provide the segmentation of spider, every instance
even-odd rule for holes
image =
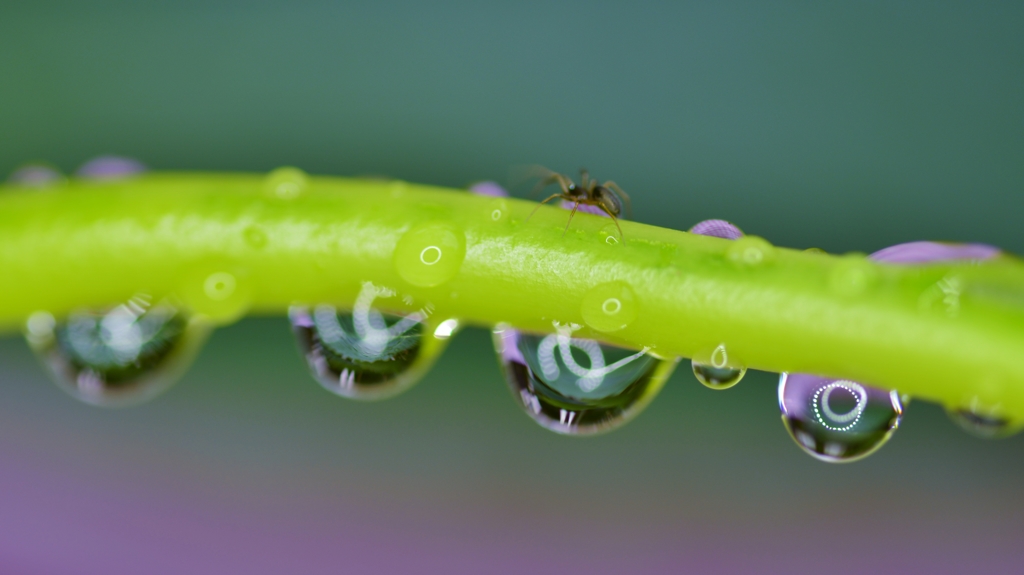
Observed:
[[[618,220],[624,206],[629,208],[629,197],[614,181],[607,181],[602,184],[595,179],[591,179],[586,169],[580,169],[581,179],[580,184],[576,184],[567,176],[544,169],[545,175],[535,189],[535,193],[554,183],[559,185],[561,192],[553,194],[540,202],[530,215],[525,221],[529,220],[543,204],[558,198],[574,204],[563,233],[563,238],[567,231],[572,219],[580,205],[593,206],[601,210],[611,218],[618,229],[621,238],[625,241]]]

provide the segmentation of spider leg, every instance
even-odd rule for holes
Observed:
[[[618,230],[620,235],[621,240],[623,245],[626,243],[621,227],[616,216],[610,212],[607,208],[602,205],[598,204],[597,207],[603,211],[612,219]]]
[[[566,234],[572,219],[574,216],[581,202],[576,201],[570,214],[564,230],[563,231],[562,238]]]
[[[524,221],[524,224],[529,221],[541,206],[550,201],[556,198],[563,197],[563,194],[557,193],[553,194],[539,203],[530,214]]]
[[[540,191],[553,183],[557,183],[564,194],[568,194],[569,190],[572,185],[572,181],[567,177],[561,174],[549,170],[547,175],[537,183],[530,195],[535,195]]]
[[[614,181],[605,181],[603,186],[612,190],[617,194],[623,199],[630,216],[632,215],[631,201],[629,195],[624,192]]]

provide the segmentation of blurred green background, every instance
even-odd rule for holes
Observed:
[[[614,179],[633,196],[636,220],[681,230],[709,217],[725,218],[780,245],[869,252],[899,242],[922,239],[988,242],[1024,254],[1020,222],[1024,200],[1024,5],[1017,3],[868,2],[826,6],[811,2],[479,3],[181,2],[170,4],[42,2],[0,7],[0,172],[40,159],[68,170],[98,154],[135,156],[157,170],[261,171],[289,163],[313,173],[384,175],[454,187],[485,179],[505,181],[513,165],[540,164],[568,173],[586,165],[600,179]],[[690,572],[714,573],[1011,572],[1023,561],[1022,437],[986,443],[963,434],[933,405],[915,401],[890,444],[863,462],[841,466],[822,464],[798,451],[779,422],[774,374],[753,373],[728,393],[705,390],[683,365],[649,409],[622,430],[595,439],[564,438],[545,431],[518,412],[499,374],[485,331],[460,333],[431,374],[409,393],[381,404],[356,404],[327,394],[307,376],[282,318],[261,318],[219,330],[181,384],[151,403],[125,411],[80,405],[47,382],[22,341],[0,339],[0,571],[7,573],[445,573]]]

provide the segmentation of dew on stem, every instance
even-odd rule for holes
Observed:
[[[190,364],[209,330],[201,321],[189,319],[174,306],[165,301],[152,304],[152,298],[144,294],[138,294],[125,303],[102,311],[79,311],[59,321],[47,312],[35,312],[26,324],[26,340],[60,387],[85,402],[103,406],[121,406],[139,403],[152,398],[169,387]]]
[[[848,380],[827,378],[804,374],[790,374],[782,373],[779,385],[779,400],[783,423],[793,439],[807,453],[824,461],[836,463],[855,461],[873,453],[887,441],[898,426],[904,410],[899,395],[894,391],[886,391]]]
[[[314,378],[326,389],[338,395],[352,399],[369,400],[383,399],[403,392],[419,381],[442,351],[445,343],[459,326],[457,321],[449,319],[433,324],[428,322],[434,308],[428,304],[411,313],[403,314],[384,313],[378,309],[382,301],[390,303],[392,308],[401,307],[400,299],[404,299],[407,306],[412,298],[398,298],[396,291],[364,282],[352,310],[339,310],[334,305],[291,306],[289,315],[294,334]]]
[[[741,381],[746,372],[746,367],[736,365],[735,361],[730,358],[725,344],[720,344],[709,353],[696,356],[692,359],[692,370],[699,382],[710,389],[719,390],[729,389]]]
[[[737,365],[734,359],[730,357],[726,345],[721,343],[710,351],[694,357],[691,362],[693,372],[697,380],[709,389],[720,390],[728,389],[736,385],[742,379],[746,372],[746,366]],[[690,233],[732,240],[738,240],[744,237],[743,233],[736,225],[724,220],[712,219],[699,222],[690,229]]]
[[[564,325],[554,322],[554,334],[527,334],[504,325],[497,326],[493,333],[495,349],[514,397],[527,414],[544,427],[559,433],[573,435],[591,434],[617,428],[641,411],[658,392],[673,370],[676,362],[655,357],[648,349],[630,350],[588,339],[571,337],[579,325]]]

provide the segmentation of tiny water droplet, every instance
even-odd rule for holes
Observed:
[[[975,396],[963,406],[955,408],[947,409],[947,413],[954,422],[966,431],[978,437],[986,439],[994,439],[1007,437],[1018,432],[1024,427],[1024,423],[1013,421],[1003,415],[999,408],[986,405]]]
[[[558,433],[573,435],[593,434],[617,428],[639,413],[659,391],[673,370],[677,361],[655,358],[647,347],[639,351],[625,349],[592,340],[572,337],[572,332],[580,326],[564,326],[555,322],[556,333],[544,335],[527,334],[503,325],[496,327],[493,334],[497,355],[515,399],[528,415],[544,427]]]
[[[721,238],[724,239],[735,240],[744,236],[743,232],[736,226],[728,221],[716,219],[712,219],[702,221],[692,227],[689,232],[695,234]]]
[[[699,355],[694,357],[691,363],[694,374],[698,381],[710,389],[721,390],[730,388],[737,384],[742,379],[746,372],[746,368],[742,366],[736,366],[728,354],[725,344],[720,344],[709,353]]]
[[[146,171],[145,165],[135,159],[117,156],[100,156],[88,161],[78,168],[75,173],[78,177],[97,180],[111,180],[125,178],[141,174]]]
[[[202,322],[188,319],[175,307],[165,302],[152,304],[150,296],[138,294],[126,303],[105,310],[76,312],[59,322],[48,312],[37,312],[31,315],[26,324],[26,340],[60,387],[83,401],[95,405],[116,407],[135,404],[151,399],[170,386],[191,363],[209,330]]]
[[[7,182],[11,184],[18,186],[30,188],[45,188],[54,186],[63,183],[65,179],[64,175],[56,168],[50,165],[41,163],[24,164],[9,175]]]
[[[197,316],[201,316],[218,325],[224,325],[232,322],[244,315],[251,305],[250,286],[243,271],[228,264],[221,265],[210,264],[199,266],[183,275],[180,281],[178,294],[188,310]]]
[[[636,318],[638,305],[633,290],[626,284],[622,282],[613,282],[595,286],[583,297],[581,305],[581,315],[588,326],[599,332],[612,332],[620,330],[627,326]]]
[[[599,235],[603,238],[604,242],[609,245],[616,246],[623,243],[618,226],[617,227],[614,223],[606,225],[599,231]]]
[[[308,188],[309,180],[307,174],[303,171],[294,167],[282,167],[274,170],[267,175],[264,181],[264,191],[269,197],[285,200],[291,200],[300,197]]]
[[[755,267],[769,263],[775,259],[775,248],[768,242],[762,238],[755,236],[744,236],[734,240],[727,250],[727,255],[728,259],[738,266],[745,267]]]
[[[444,320],[431,329],[427,322],[433,308],[428,304],[417,311],[403,315],[384,313],[378,310],[378,300],[400,301],[395,291],[366,282],[362,287],[351,311],[339,310],[332,305],[292,306],[289,311],[292,328],[314,378],[326,389],[340,396],[361,400],[376,400],[393,396],[406,390],[419,381],[443,350],[445,343],[459,326],[456,320]]]
[[[249,246],[254,249],[260,250],[266,247],[268,240],[266,233],[258,225],[251,225],[244,229],[243,235],[245,243]]]
[[[465,238],[463,232],[456,227],[445,222],[429,222],[415,227],[404,234],[397,243],[394,255],[394,265],[399,275],[410,284],[420,287],[433,287],[443,284],[457,275],[465,255]]]
[[[878,280],[878,270],[870,260],[860,255],[851,255],[840,259],[830,273],[829,282],[833,291],[842,296],[851,297],[861,295]]]
[[[886,391],[848,380],[821,377],[805,374],[790,374],[782,373],[778,391],[783,423],[789,433],[800,447],[809,454],[821,460],[834,463],[855,461],[873,453],[889,439],[901,420],[903,409],[900,396],[894,391]]]

